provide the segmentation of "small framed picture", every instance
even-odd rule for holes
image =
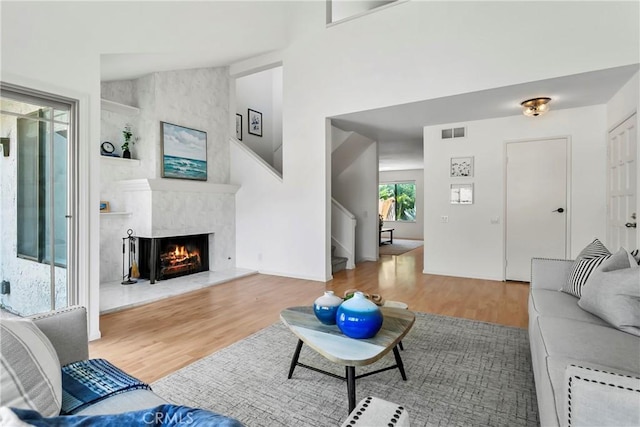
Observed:
[[[248,108],[248,130],[249,134],[255,135],[261,137],[262,137],[262,113]]]
[[[100,201],[100,213],[106,213],[110,212],[110,205],[108,201]]]
[[[474,177],[474,157],[456,157],[451,159],[450,166],[450,177]]]
[[[242,141],[242,115],[240,114],[236,114],[236,138],[240,141]]]
[[[451,184],[450,195],[450,204],[473,204],[474,196],[474,184]]]

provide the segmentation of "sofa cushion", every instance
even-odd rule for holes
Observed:
[[[640,373],[640,340],[635,336],[617,330],[611,327],[573,320],[550,317],[538,317],[538,323],[547,355],[551,357],[568,357],[586,363],[598,364],[612,368],[631,372]]]
[[[585,310],[601,318],[616,328],[640,337],[640,268],[632,256],[623,247],[609,259],[604,262],[590,277],[584,287],[578,305]]]
[[[29,319],[3,319],[0,325],[0,334],[2,338],[0,342],[0,364],[2,368],[0,374],[0,406],[6,406],[18,408],[35,410],[46,416],[54,416],[59,414],[62,400],[62,388],[60,364],[55,350],[49,340],[39,328]]]
[[[607,372],[615,371],[618,374],[636,376],[636,373],[618,369],[613,369],[606,365],[594,363],[586,363],[582,360],[569,357],[548,357],[546,363],[547,373],[551,382],[552,390],[559,421],[561,426],[567,425],[565,415],[567,408],[567,395],[568,389],[566,381],[566,370],[570,365],[574,365],[592,369],[596,369]],[[578,424],[581,425],[598,425],[596,424]]]
[[[610,372],[605,369],[597,369],[572,364],[565,372],[564,386],[565,410],[563,420],[563,426],[636,426],[640,426],[640,377],[636,374],[628,374],[620,372]]]
[[[530,316],[537,315],[563,318],[576,320],[601,325],[607,325],[605,321],[584,310],[578,306],[579,299],[572,295],[555,290],[539,289],[533,288],[530,293],[531,302],[535,313],[529,313]]]
[[[605,260],[611,255],[608,249],[596,238],[593,242],[588,245],[580,252],[573,265],[567,280],[562,286],[560,290],[580,298],[582,288],[593,271]]]

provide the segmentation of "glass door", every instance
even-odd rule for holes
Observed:
[[[0,101],[0,133],[2,137],[3,151],[0,157],[0,270],[0,307],[22,316],[45,312],[68,306],[69,292],[67,268],[69,256],[68,244],[70,211],[68,191],[70,187],[69,172],[69,152],[74,104],[7,89],[3,86]]]

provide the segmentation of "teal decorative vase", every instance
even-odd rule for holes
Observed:
[[[313,306],[315,315],[321,323],[328,325],[336,325],[336,315],[338,308],[343,301],[340,297],[336,296],[333,291],[325,291],[323,296],[316,299]]]
[[[337,313],[336,322],[339,329],[347,336],[352,338],[361,339],[371,338],[376,335],[382,326],[383,320],[382,313],[377,305],[366,298],[362,292],[355,292],[354,296],[350,299],[343,302],[338,309]]]

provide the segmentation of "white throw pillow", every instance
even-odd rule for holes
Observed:
[[[582,295],[578,303],[581,308],[601,318],[619,330],[635,335],[640,337],[640,267],[636,263],[634,257],[628,253],[625,249],[621,248],[618,252],[605,261],[590,277],[582,289]]]
[[[56,351],[50,341],[38,327],[29,319],[3,319],[0,323],[0,368],[0,406],[6,406],[34,410],[46,417],[57,416],[60,412],[62,401],[62,386],[61,369]]]

